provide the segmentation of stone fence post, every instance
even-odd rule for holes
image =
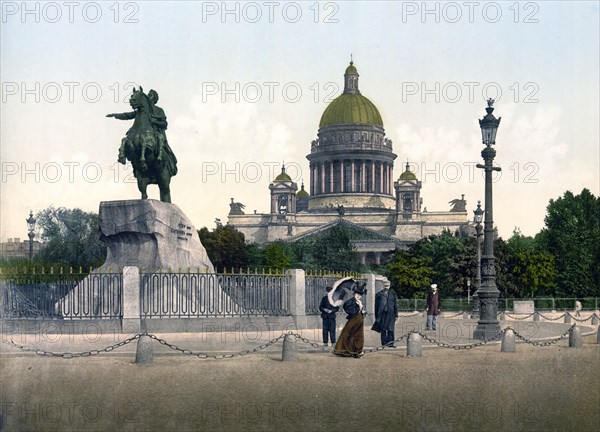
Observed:
[[[122,289],[123,295],[123,304],[122,331],[125,333],[137,333],[141,331],[140,308],[140,275],[139,268],[135,266],[125,266],[123,269],[123,285]]]
[[[367,291],[366,298],[366,306],[367,320],[374,320],[375,308],[375,294],[377,289],[376,285],[378,284],[376,282],[377,276],[373,274],[366,274],[367,282],[366,287]]]
[[[306,280],[305,271],[302,269],[291,269],[286,272],[290,278],[290,313],[298,329],[306,328],[307,324],[307,319],[305,307],[305,302]]]

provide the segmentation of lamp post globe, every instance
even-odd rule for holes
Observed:
[[[473,335],[474,339],[487,340],[496,337],[500,332],[500,327],[497,318],[499,291],[496,284],[496,276],[494,250],[493,196],[492,188],[493,184],[492,171],[501,171],[499,167],[492,166],[496,152],[494,148],[497,130],[499,126],[501,118],[496,118],[493,114],[493,99],[489,99],[485,117],[479,121],[484,147],[481,153],[484,163],[476,166],[485,171],[485,178],[484,242],[483,254],[481,258],[481,285],[478,289],[479,315],[478,323]]]

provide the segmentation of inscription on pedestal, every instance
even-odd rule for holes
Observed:
[[[190,237],[192,237],[193,228],[192,227],[182,223],[179,223],[177,228],[170,228],[170,233],[175,234],[176,234],[178,240],[188,241]]]

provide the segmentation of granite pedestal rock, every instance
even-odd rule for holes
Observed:
[[[108,251],[105,263],[96,272],[118,271],[125,266],[137,266],[142,271],[170,270],[194,271],[214,273],[214,269],[192,223],[176,205],[155,200],[104,201],[100,205],[100,224],[101,238],[107,245]]]

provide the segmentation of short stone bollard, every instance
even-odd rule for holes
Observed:
[[[463,312],[463,319],[469,319],[469,315],[468,312]]]
[[[594,325],[598,325],[599,322],[598,317],[595,313],[592,316],[591,324]]]
[[[282,361],[288,361],[295,362],[299,360],[299,358],[296,337],[293,335],[286,335],[284,339],[282,353]]]
[[[505,318],[505,314],[506,313],[502,312],[499,317],[500,322],[501,321],[503,321],[507,318]]]
[[[407,357],[422,357],[422,340],[421,336],[417,333],[411,333],[408,338],[407,347]]]
[[[533,317],[533,321],[536,322],[540,321],[540,316],[538,312],[535,312]]]
[[[151,365],[153,362],[153,356],[152,339],[147,335],[141,335],[138,340],[137,344],[136,355],[135,363],[142,365]]]
[[[501,343],[501,352],[514,352],[516,351],[516,347],[515,334],[513,330],[509,328],[510,329],[506,329],[503,335]]]
[[[422,315],[425,319],[427,316],[427,311],[424,311]]]
[[[582,346],[582,341],[581,332],[578,326],[574,325],[570,331],[569,334],[569,347],[572,348],[581,348]]]
[[[596,343],[599,344],[600,344],[600,326],[598,327],[597,328],[596,332],[597,334],[597,338]]]
[[[564,319],[564,323],[571,323],[571,317],[569,313],[567,313],[569,312],[565,313]]]

